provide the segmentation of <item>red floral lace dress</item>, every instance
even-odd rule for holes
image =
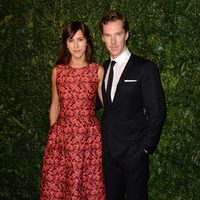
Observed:
[[[43,163],[41,175],[40,200],[103,200],[105,199],[102,169],[102,144],[100,130],[100,125],[95,115],[95,106],[98,81],[98,64],[92,63],[82,68],[73,68],[67,65],[58,65],[56,69],[57,75],[56,81],[60,107],[60,112],[56,123],[51,128],[48,135],[48,138],[43,158]]]

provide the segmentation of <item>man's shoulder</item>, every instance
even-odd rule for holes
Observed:
[[[110,58],[106,60],[103,62],[103,67],[106,68],[107,68],[110,62]]]
[[[139,55],[133,54],[132,53],[130,59],[131,59],[137,62],[145,64],[150,64],[153,65],[151,64],[155,65],[155,63],[149,59],[146,58]]]
[[[152,61],[151,60],[146,58],[139,55],[132,54],[130,58],[130,63],[132,64],[139,69],[143,71],[155,70],[157,67],[156,63]]]

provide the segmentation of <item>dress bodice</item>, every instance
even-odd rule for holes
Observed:
[[[83,120],[85,122],[83,123],[90,122],[91,124],[91,120],[94,120],[95,112],[96,97],[98,84],[98,64],[92,63],[80,68],[73,68],[68,65],[58,65],[56,69],[57,76],[56,79],[57,90],[59,98],[60,112],[57,120],[59,124],[65,125],[66,122],[69,126],[69,123],[73,124],[77,119],[80,124]]]

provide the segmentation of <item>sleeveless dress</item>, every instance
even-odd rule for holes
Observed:
[[[55,124],[52,125],[49,132],[46,146],[43,157],[43,162],[41,174],[40,196],[40,200],[105,200],[105,195],[102,168],[102,142],[100,130],[100,124],[96,117],[95,112],[96,98],[98,82],[98,64],[92,63],[80,68],[73,68],[68,65],[60,65],[56,66],[56,82],[59,99],[60,110],[58,118]]]

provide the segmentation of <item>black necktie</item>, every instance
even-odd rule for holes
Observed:
[[[112,61],[110,67],[110,71],[108,79],[107,88],[107,92],[108,96],[110,99],[111,102],[111,92],[113,77],[113,68],[116,62],[114,61]]]

